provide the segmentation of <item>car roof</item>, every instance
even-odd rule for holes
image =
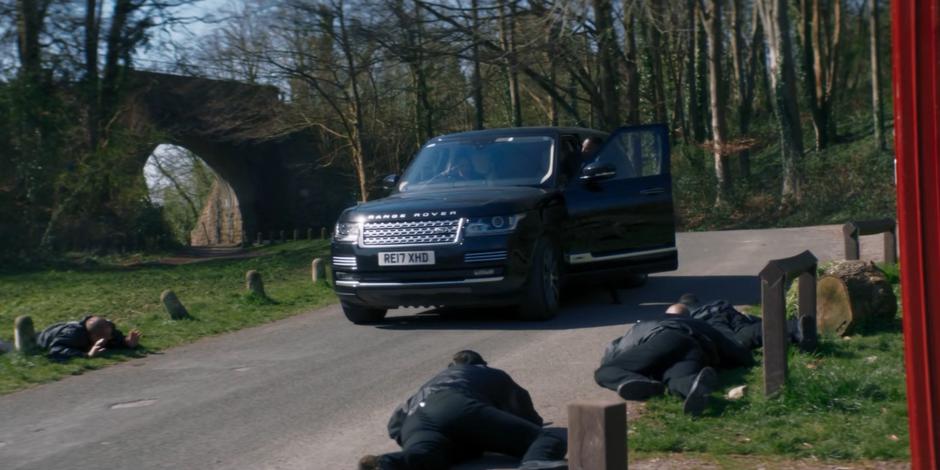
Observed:
[[[453,133],[439,136],[432,139],[435,142],[440,142],[452,140],[458,140],[470,138],[483,138],[505,136],[513,136],[569,134],[590,135],[605,136],[609,134],[602,131],[592,129],[575,127],[559,127],[543,126],[541,127],[529,127],[499,128],[469,131]]]

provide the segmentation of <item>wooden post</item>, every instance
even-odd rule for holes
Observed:
[[[898,264],[897,243],[897,239],[895,230],[887,232],[885,232],[884,239],[885,264]]]
[[[326,268],[325,264],[321,258],[315,258],[312,262],[312,266],[311,270],[312,274],[312,280],[314,284],[318,283],[321,280],[326,280]]]
[[[787,347],[785,294],[784,290],[785,280],[783,274],[770,279],[765,279],[762,271],[761,280],[762,333],[763,341],[763,379],[765,395],[769,396],[776,393],[784,384],[786,380],[787,362]]]
[[[859,236],[880,234],[884,232],[884,261],[888,264],[897,264],[896,221],[893,219],[881,219],[879,220],[853,221],[843,225],[844,242],[845,250],[845,259],[850,260],[860,260],[860,249]]]
[[[251,270],[246,273],[246,289],[250,292],[254,294],[258,295],[262,297],[266,297],[266,295],[263,284],[262,278],[260,273],[254,270]]]
[[[14,328],[14,349],[19,352],[26,354],[32,353],[37,349],[36,340],[36,336],[33,322],[30,316],[19,316],[15,319]]]
[[[569,443],[568,448],[569,455],[568,464],[571,470],[627,470],[627,426],[626,403],[619,401],[578,401],[568,404]]]
[[[172,290],[164,290],[161,294],[160,298],[168,314],[172,320],[179,320],[189,318],[189,314],[187,310]]]
[[[776,394],[785,383],[787,372],[787,351],[789,336],[787,329],[785,291],[789,279],[796,275],[799,280],[799,323],[802,336],[800,347],[805,350],[812,350],[817,344],[815,323],[816,319],[816,305],[815,284],[817,259],[811,252],[805,251],[798,255],[788,258],[769,261],[759,275],[761,282],[762,330],[763,340],[763,375],[765,395],[770,396]]]
[[[815,350],[817,346],[817,333],[816,329],[817,325],[816,310],[817,301],[816,290],[816,265],[814,264],[811,269],[799,275],[798,280],[799,325],[801,335],[800,348],[804,351],[810,352]]]

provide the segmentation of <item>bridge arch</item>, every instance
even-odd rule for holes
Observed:
[[[239,243],[245,233],[250,241],[254,234],[331,226],[341,210],[351,203],[351,178],[338,169],[321,166],[315,136],[308,132],[284,132],[281,118],[289,106],[281,101],[277,88],[236,82],[135,71],[130,74],[131,85],[125,118],[130,127],[140,136],[139,164],[141,169],[158,144],[181,146],[199,156],[228,186],[219,192],[229,192],[238,205],[240,218]]]

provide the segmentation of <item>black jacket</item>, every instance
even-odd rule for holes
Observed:
[[[416,411],[422,402],[435,393],[443,390],[456,391],[466,396],[541,426],[543,421],[535,410],[529,392],[514,382],[508,374],[501,370],[481,365],[452,364],[428,381],[412,396],[395,410],[388,423],[389,436],[400,444],[400,435],[405,419]]]
[[[662,331],[671,330],[689,336],[698,342],[706,353],[708,365],[717,367],[730,368],[754,365],[753,357],[748,349],[742,346],[733,336],[729,337],[717,330],[706,322],[686,317],[675,316],[660,320],[639,321],[623,336],[610,343],[605,350],[601,363],[602,367],[614,363],[619,355],[628,354],[631,349],[647,341]]]
[[[762,340],[761,319],[753,316],[744,314],[735,309],[731,304],[723,300],[716,300],[703,305],[693,310],[690,317],[707,322],[718,331],[735,340],[748,349],[755,349],[762,346]]]
[[[48,350],[50,355],[53,359],[62,360],[85,356],[92,346],[85,323],[91,316],[86,316],[80,321],[58,323],[45,328],[37,337],[37,344],[44,349]],[[112,325],[113,331],[111,340],[107,344],[107,348],[126,348],[124,335]]]

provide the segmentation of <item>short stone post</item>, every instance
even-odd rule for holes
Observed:
[[[279,242],[283,243],[286,239],[285,238],[285,232],[284,230],[280,230],[279,233]]]
[[[30,316],[23,315],[16,317],[14,327],[14,347],[16,351],[26,354],[34,352],[37,348],[35,331],[33,322]]]
[[[314,284],[318,283],[321,280],[326,280],[326,268],[325,264],[321,258],[315,258],[312,262],[312,280]]]
[[[189,318],[189,313],[173,291],[168,289],[163,291],[160,298],[168,314],[172,320],[179,320]]]
[[[241,245],[242,247],[246,247],[250,245],[250,239],[249,239],[247,230],[243,229],[241,233]]]
[[[254,294],[262,297],[266,297],[262,279],[261,274],[255,270],[249,270],[246,274],[246,289],[250,292]]]
[[[568,465],[571,470],[627,470],[627,426],[626,403],[619,401],[578,401],[568,404]]]
[[[271,244],[274,244],[276,240],[275,237],[275,232],[272,230],[270,230],[268,235],[268,239]]]
[[[306,239],[308,240],[312,240],[313,238],[313,230],[312,228],[308,228],[306,234]]]
[[[299,240],[299,230],[295,228],[293,231],[293,236],[292,240],[295,241]]]
[[[321,239],[326,239],[327,237],[327,228],[325,227],[321,227],[320,236]]]
[[[257,245],[261,245],[263,242],[263,236],[262,232],[258,232],[257,235],[256,243]]]

